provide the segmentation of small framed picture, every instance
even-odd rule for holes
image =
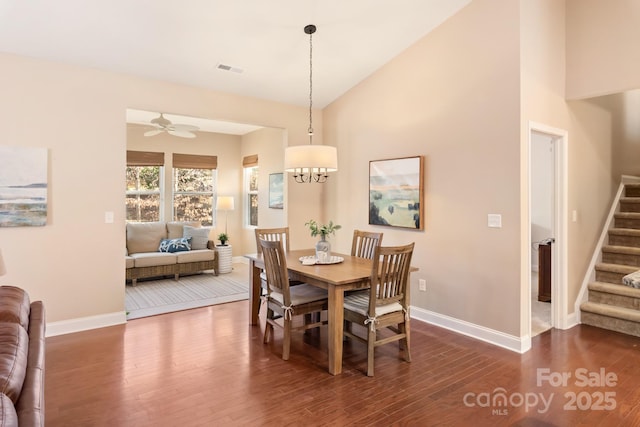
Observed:
[[[423,156],[370,161],[369,176],[369,224],[389,226],[423,230],[424,195],[424,163]]]
[[[269,175],[269,208],[276,209],[283,209],[284,200],[283,197],[283,185],[284,187],[283,173],[274,173]]]

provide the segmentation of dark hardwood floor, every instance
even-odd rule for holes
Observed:
[[[46,426],[345,426],[393,426],[640,426],[640,339],[583,325],[565,331],[551,330],[533,338],[533,349],[522,355],[417,321],[412,321],[412,364],[399,359],[396,343],[377,348],[375,378],[366,377],[366,346],[357,342],[346,342],[343,375],[333,377],[326,371],[326,329],[293,335],[291,357],[287,363],[281,359],[281,331],[276,331],[275,343],[262,345],[263,326],[248,326],[248,303],[243,301],[130,321],[125,325],[48,338],[46,357]],[[564,383],[555,381],[562,375],[570,375]]]

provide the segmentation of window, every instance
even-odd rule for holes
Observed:
[[[126,186],[126,221],[146,222],[161,221],[162,191],[162,180],[164,168],[164,153],[159,153],[127,151]]]
[[[243,160],[244,175],[246,200],[247,200],[246,221],[246,225],[250,227],[258,227],[258,155],[253,155],[251,156],[246,156]]]
[[[173,196],[173,216],[175,221],[197,221],[205,226],[209,226],[213,225],[213,206],[214,170],[210,169],[201,169],[173,168],[174,173],[173,180],[174,185]]]
[[[214,221],[214,199],[216,184],[216,178],[217,156],[209,156],[173,154],[173,221],[198,221],[204,226],[212,226]]]

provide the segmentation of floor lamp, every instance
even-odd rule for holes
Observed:
[[[228,237],[227,229],[228,217],[228,211],[234,210],[234,200],[233,196],[218,196],[216,203],[216,209],[220,211],[225,211],[225,233]]]

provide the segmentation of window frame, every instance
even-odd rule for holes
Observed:
[[[243,168],[244,186],[244,193],[243,198],[246,202],[243,216],[245,228],[254,229],[259,227],[259,166],[257,164],[249,166]],[[251,224],[252,204],[252,197],[255,197],[256,201],[256,224]],[[251,190],[251,180],[254,170],[258,176],[255,181],[256,186],[255,190]]]
[[[144,221],[140,219],[128,219],[126,213],[126,199],[130,196],[159,195],[158,214],[158,221],[164,221],[164,212],[165,198],[164,185],[165,169],[163,165],[127,165],[125,171],[126,176],[126,169],[133,168],[140,168],[157,167],[159,168],[158,185],[158,190],[130,190],[125,187],[125,222],[155,222],[157,221]]]

